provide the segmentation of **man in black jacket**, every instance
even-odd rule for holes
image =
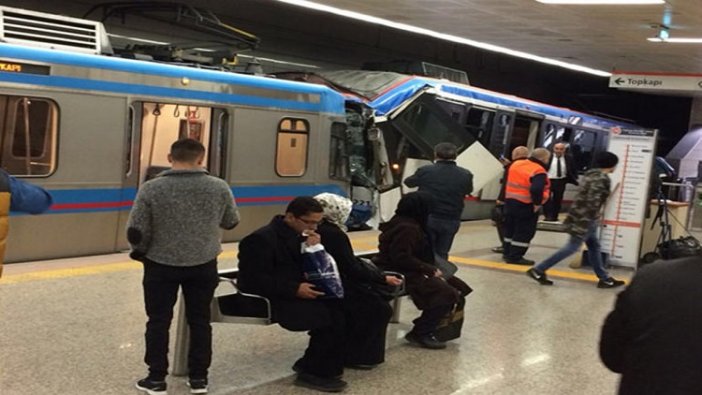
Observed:
[[[578,179],[576,166],[571,156],[566,153],[566,145],[562,142],[558,142],[553,147],[553,153],[547,167],[548,175],[550,182],[550,197],[543,207],[544,213],[545,221],[557,222],[565,189],[567,184],[578,185]]]
[[[702,257],[697,256],[671,261],[664,261],[648,265],[639,270],[627,289],[619,294],[614,309],[605,320],[600,341],[600,355],[604,363],[610,370],[622,374],[619,390],[619,394],[625,395],[656,394],[675,395],[702,394]]]
[[[435,156],[435,163],[420,168],[403,182],[409,187],[418,187],[419,191],[429,193],[433,199],[430,215],[427,224],[429,234],[435,253],[445,259],[447,258],[455,236],[460,226],[461,215],[464,207],[464,198],[473,191],[473,176],[471,172],[457,165],[455,161],[457,154],[457,148],[453,143],[438,143],[434,148]]]
[[[313,284],[306,281],[303,274],[301,244],[314,245],[320,243],[320,236],[315,232],[323,217],[323,208],[313,197],[302,196],[291,201],[284,215],[275,216],[270,223],[247,236],[239,243],[239,286],[242,291],[261,295],[270,299],[274,321],[286,329],[293,331],[309,331],[310,341],[304,355],[292,368],[299,373],[294,384],[322,391],[335,392],[343,390],[347,384],[338,378],[343,374],[344,356],[345,321],[342,301],[337,299],[317,299],[324,294],[316,290]]]

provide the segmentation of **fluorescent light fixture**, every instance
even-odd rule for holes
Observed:
[[[648,38],[647,40],[653,42],[673,43],[702,44],[702,38],[665,38],[656,37],[652,38]]]
[[[661,4],[665,4],[665,0],[535,0],[538,2],[546,4],[578,5],[644,5]]]
[[[609,77],[613,74],[609,72],[532,54],[478,41],[414,26],[368,15],[321,4],[305,0],[276,0],[280,2],[324,12],[389,27],[396,29],[432,37],[448,41],[471,46],[487,50],[534,61],[603,77]]]

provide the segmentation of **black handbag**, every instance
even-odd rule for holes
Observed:
[[[396,286],[390,285],[384,282],[376,281],[371,281],[371,282],[364,284],[369,290],[387,301],[395,299],[399,294],[403,286]],[[377,273],[374,277],[385,279],[386,273],[373,263],[370,259],[359,257],[357,259],[360,265],[362,265],[366,271]]]
[[[442,276],[444,279],[448,279],[454,276],[457,271],[458,271],[458,267],[453,263],[435,254],[434,259],[434,263],[437,268],[442,272]]]
[[[464,316],[465,298],[461,297],[451,312],[450,312],[442,319],[434,332],[434,334],[438,340],[443,342],[456,339],[460,337],[464,320]]]

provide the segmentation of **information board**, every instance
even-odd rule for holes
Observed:
[[[610,174],[613,188],[616,188],[605,207],[602,230],[600,236],[602,251],[609,254],[611,263],[615,265],[636,268],[638,263],[645,214],[649,199],[649,188],[655,151],[657,130],[614,128],[610,136],[608,150],[618,156],[619,163],[614,173]]]

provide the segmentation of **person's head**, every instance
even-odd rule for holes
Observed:
[[[599,152],[600,153],[595,154],[593,161],[593,167],[598,168],[602,171],[606,173],[612,173],[615,169],[618,163],[618,159],[617,155],[607,151]]]
[[[556,157],[562,157],[565,153],[566,149],[566,145],[560,141],[553,146],[553,152]]]
[[[440,160],[455,160],[457,156],[457,148],[454,144],[447,142],[443,142],[436,145],[434,151],[435,159]]]
[[[186,138],[178,140],[171,145],[170,152],[168,155],[168,159],[172,164],[176,164],[194,167],[201,165],[204,159],[205,153],[205,148],[202,143],[193,139]]]
[[[525,146],[517,146],[512,150],[511,157],[512,161],[528,158],[529,154],[529,149]]]
[[[422,227],[425,227],[433,200],[431,195],[425,192],[412,192],[403,196],[399,202],[395,211],[395,215],[411,218],[419,222]]]
[[[345,224],[352,210],[353,202],[349,199],[342,196],[330,193],[321,193],[313,197],[317,200],[323,209],[323,218],[327,221],[345,230],[346,229]]]
[[[550,157],[550,153],[547,149],[543,148],[537,148],[533,150],[532,156],[533,158],[545,164],[546,163],[548,162]]]
[[[319,202],[314,198],[310,196],[300,196],[292,200],[287,206],[284,218],[284,222],[290,227],[300,234],[307,230],[315,230],[323,218],[323,209]]]

